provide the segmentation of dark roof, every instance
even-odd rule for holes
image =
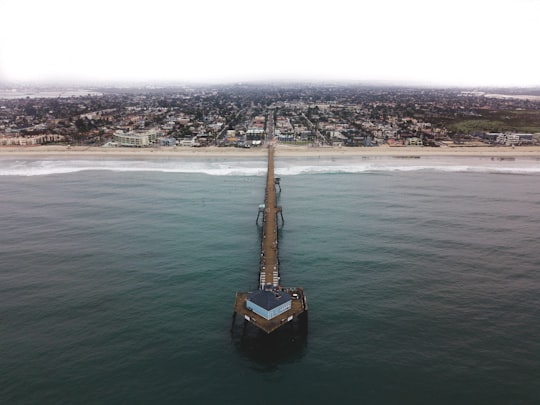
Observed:
[[[259,290],[257,291],[248,293],[248,300],[261,307],[269,311],[291,300],[291,296],[284,292],[276,290],[269,291],[263,290]]]

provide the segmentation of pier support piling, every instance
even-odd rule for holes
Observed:
[[[232,331],[233,331],[236,320],[236,316],[237,314],[235,310],[232,315],[231,330]]]

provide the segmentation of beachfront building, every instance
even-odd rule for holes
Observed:
[[[334,130],[332,130],[328,132],[328,134],[332,143],[332,145],[341,147],[343,144],[347,139],[347,137],[343,135],[340,131]]]
[[[146,131],[129,131],[131,132],[116,131],[113,136],[113,140],[120,146],[133,147],[143,147],[148,146],[156,141],[158,137],[158,132],[154,130],[150,130]]]
[[[497,138],[496,142],[503,145],[510,146],[514,145],[519,144],[520,140],[520,136],[519,134],[509,133],[503,133],[505,134],[500,134]]]
[[[56,134],[42,134],[44,135],[28,136],[10,136],[2,135],[0,138],[0,145],[3,146],[21,146],[38,145],[50,143],[62,142],[66,140],[65,136]]]
[[[197,147],[201,146],[200,142],[198,142],[198,140],[197,136],[194,136],[194,137],[187,139],[181,139],[178,143],[178,145],[183,146],[193,147]]]
[[[265,133],[266,132],[262,129],[256,128],[249,128],[246,133],[246,139],[249,140],[259,140],[264,139]]]
[[[411,137],[406,140],[406,144],[410,146],[423,146],[423,143],[421,138],[417,137]]]

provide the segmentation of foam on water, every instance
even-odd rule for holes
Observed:
[[[279,157],[276,164],[276,174],[282,176],[307,174],[340,173],[406,172],[427,171],[525,174],[540,174],[540,160],[531,158],[507,159],[480,157],[413,157],[409,159],[390,157],[324,158],[287,158]],[[0,162],[0,176],[37,176],[73,173],[85,171],[140,172],[185,173],[199,173],[214,176],[264,176],[266,172],[266,159],[254,160],[232,159],[202,159],[198,160],[188,159],[145,159],[141,160],[125,159],[102,159],[74,160],[49,158],[37,160],[25,160],[7,159]]]
[[[231,161],[223,162],[201,161],[149,160],[68,160],[61,159],[55,160],[8,160],[0,163],[0,175],[9,176],[37,176],[73,173],[85,171],[139,172],[187,173],[199,173],[218,176],[253,176],[264,175],[266,170],[265,162],[249,162]]]

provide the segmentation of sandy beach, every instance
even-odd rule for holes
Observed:
[[[213,147],[194,148],[188,147],[123,148],[113,148],[55,145],[46,146],[10,147],[0,147],[0,157],[19,156],[27,158],[48,156],[63,157],[89,156],[102,157],[147,157],[151,158],[166,157],[242,157],[267,156],[265,147],[247,149],[235,148]],[[301,157],[322,156],[326,157],[381,156],[469,156],[522,157],[540,157],[540,146],[510,147],[501,146],[493,147],[471,147],[463,146],[434,148],[428,147],[391,147],[387,146],[373,147],[318,147],[277,144],[276,148],[277,156]]]

